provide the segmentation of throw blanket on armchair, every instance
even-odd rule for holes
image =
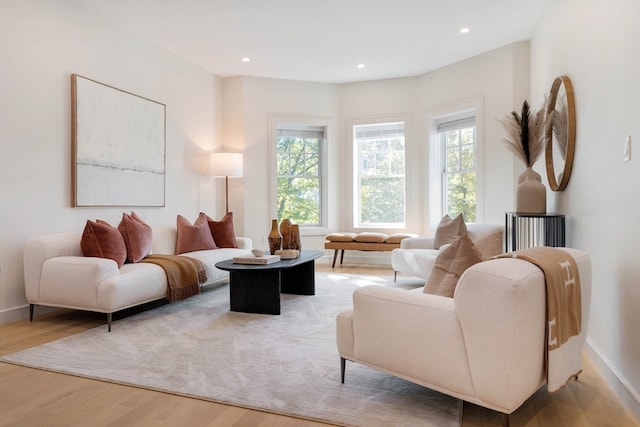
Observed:
[[[581,348],[579,335],[581,330],[581,296],[579,272],[575,261],[571,255],[560,249],[545,247],[535,247],[519,251],[503,254],[497,257],[513,257],[528,261],[538,266],[544,273],[546,284],[547,312],[547,338],[545,359],[548,389],[551,393],[563,387],[573,377],[579,374],[582,370]]]
[[[172,255],[159,255],[151,254],[140,261],[143,262],[153,263],[162,267],[165,271],[168,285],[167,292],[167,297],[170,302],[181,300],[200,293],[200,285],[207,281],[206,271],[203,263],[199,259],[182,256]]]

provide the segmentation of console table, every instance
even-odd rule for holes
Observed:
[[[540,246],[565,247],[565,215],[552,213],[538,214],[532,214],[512,212],[505,212],[505,251],[507,252],[524,249],[536,246]]]

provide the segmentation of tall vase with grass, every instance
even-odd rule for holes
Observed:
[[[520,114],[515,111],[505,117],[501,122],[507,133],[505,140],[506,145],[516,156],[522,160],[526,168],[524,172],[519,176],[516,194],[516,212],[537,214],[546,212],[546,188],[542,182],[541,177],[532,167],[540,157],[545,148],[545,126],[546,120],[544,104],[537,112],[531,110],[527,101],[525,99]]]

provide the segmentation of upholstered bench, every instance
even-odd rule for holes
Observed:
[[[325,237],[326,241],[324,247],[326,249],[334,249],[332,268],[334,268],[337,257],[339,251],[341,251],[340,263],[342,266],[345,250],[372,251],[390,251],[400,247],[400,243],[403,239],[411,237],[418,237],[414,234],[396,233],[389,235],[384,233],[372,232],[350,233],[352,232],[338,232],[329,234]]]

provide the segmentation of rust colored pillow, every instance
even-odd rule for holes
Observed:
[[[112,259],[116,262],[119,269],[124,264],[127,254],[127,250],[122,236],[118,229],[106,222],[99,219],[96,221],[87,220],[80,242],[83,255],[87,257],[96,257]]]
[[[124,240],[127,252],[127,261],[133,263],[138,262],[151,253],[152,241],[152,228],[142,220],[136,213],[132,211],[130,216],[124,212],[118,228]]]
[[[200,250],[213,249],[217,249],[209,227],[206,215],[201,213],[193,225],[183,216],[177,214],[177,231],[176,254],[178,254]]]
[[[218,248],[237,248],[237,244],[234,231],[233,222],[233,212],[228,212],[220,221],[216,221],[206,215],[211,234],[215,243]],[[201,215],[204,215],[202,212]]]
[[[429,293],[442,296],[453,297],[459,279],[465,270],[475,264],[483,261],[482,253],[478,250],[471,239],[465,233],[452,243],[440,251],[435,261],[435,264],[427,283],[423,289],[423,293]]]
[[[466,225],[462,214],[459,214],[452,219],[447,214],[442,218],[436,229],[434,240],[434,248],[438,249],[445,244],[451,243],[458,239],[462,234],[466,233]]]

